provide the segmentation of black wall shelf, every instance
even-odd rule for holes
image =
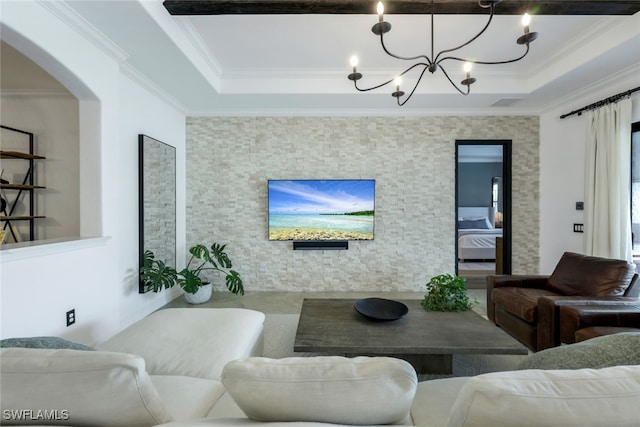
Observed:
[[[29,241],[35,240],[35,219],[45,218],[45,216],[35,214],[35,201],[34,190],[47,188],[43,186],[35,185],[34,180],[34,172],[35,160],[40,160],[45,159],[45,157],[34,154],[34,134],[26,131],[2,125],[0,125],[0,128],[12,132],[24,135],[28,140],[28,152],[4,150],[0,150],[0,158],[6,160],[25,160],[29,163],[22,183],[0,183],[0,190],[16,190],[17,194],[11,198],[5,196],[4,191],[1,197],[8,202],[0,216],[0,221],[4,222],[1,230],[8,230],[14,241],[17,242],[23,241],[19,231],[12,223],[12,221],[29,221]],[[28,215],[14,215],[15,210],[25,191],[28,195],[29,205],[29,210]]]

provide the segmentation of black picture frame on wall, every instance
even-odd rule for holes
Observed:
[[[138,162],[139,228],[139,266],[143,266],[145,249],[153,251],[157,259],[162,260],[169,265],[176,266],[176,148],[144,134],[138,134]],[[139,293],[145,293],[146,291],[143,283],[139,280]]]

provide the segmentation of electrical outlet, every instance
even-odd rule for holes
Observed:
[[[66,312],[66,323],[67,327],[68,327],[74,324],[76,320],[75,309],[73,309]]]
[[[576,202],[576,210],[584,210],[584,202]]]
[[[579,233],[583,233],[584,231],[584,225],[579,223],[574,223],[573,226],[573,231]]]

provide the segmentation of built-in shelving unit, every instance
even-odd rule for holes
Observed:
[[[11,237],[16,242],[22,241],[22,236],[13,221],[27,221],[29,225],[29,241],[35,240],[35,220],[45,218],[45,216],[35,214],[35,198],[34,191],[40,189],[44,189],[44,186],[36,185],[34,181],[34,168],[36,160],[44,160],[45,157],[34,154],[34,134],[23,130],[17,129],[2,125],[0,127],[4,130],[20,134],[25,137],[25,140],[28,144],[28,150],[24,151],[0,150],[0,159],[7,160],[27,161],[27,168],[21,183],[7,182],[9,183],[0,183],[1,197],[6,201],[6,205],[0,214],[0,220],[2,223],[2,230],[7,232],[7,238]],[[14,215],[15,210],[19,203],[26,195],[28,199],[28,215]]]

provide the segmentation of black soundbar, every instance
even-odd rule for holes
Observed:
[[[348,241],[293,241],[293,249],[296,250],[348,250]]]

